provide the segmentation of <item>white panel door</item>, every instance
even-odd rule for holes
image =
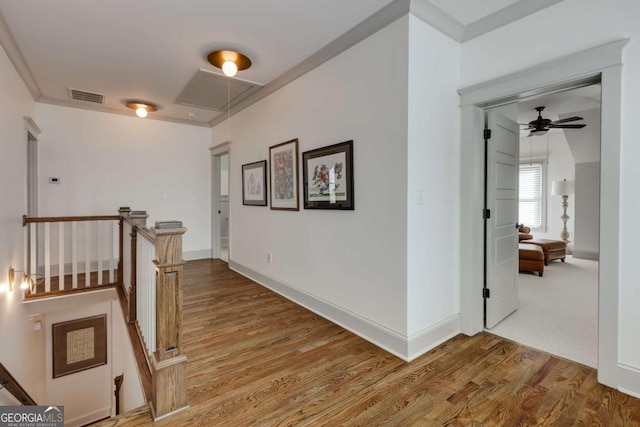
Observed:
[[[491,131],[491,137],[487,141],[487,207],[490,211],[490,217],[486,221],[486,287],[489,291],[488,298],[485,293],[485,328],[492,328],[502,320],[518,308],[518,235],[516,226],[518,218],[519,139],[519,127],[517,123],[495,112],[488,112],[488,127]]]

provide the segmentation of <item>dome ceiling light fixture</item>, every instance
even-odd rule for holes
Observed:
[[[226,76],[230,77],[234,77],[238,71],[244,70],[250,68],[251,64],[251,60],[246,56],[238,52],[227,50],[218,50],[210,53],[207,57],[208,62],[216,67],[221,69]]]
[[[141,118],[146,118],[149,112],[155,112],[159,109],[155,105],[147,103],[136,101],[132,101],[125,104],[128,108],[135,110],[136,115]]]

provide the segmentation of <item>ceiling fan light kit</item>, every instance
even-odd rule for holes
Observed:
[[[159,109],[155,105],[147,103],[136,101],[131,101],[124,104],[129,108],[135,111],[137,116],[141,118],[145,118],[149,112],[155,112]]]
[[[207,57],[208,62],[216,67],[221,69],[226,76],[231,77],[235,76],[237,72],[250,68],[252,63],[248,57],[238,52],[230,50],[218,50],[210,53]]]
[[[582,120],[582,117],[571,117],[554,121],[548,119],[542,118],[541,113],[545,108],[543,105],[535,108],[538,113],[538,118],[523,126],[528,126],[524,129],[530,131],[529,136],[541,136],[546,134],[551,129],[579,129],[584,128],[587,124],[565,124],[565,123]]]

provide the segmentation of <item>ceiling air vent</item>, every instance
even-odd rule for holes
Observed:
[[[105,99],[105,95],[97,93],[80,90],[72,88],[67,88],[69,89],[70,97],[74,100],[82,101],[100,104],[104,104]]]

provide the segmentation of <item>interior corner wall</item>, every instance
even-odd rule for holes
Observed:
[[[283,293],[294,292],[311,302],[306,306],[384,347],[386,337],[406,344],[406,300],[407,214],[406,210],[408,17],[404,16],[396,21],[231,118],[230,179],[230,238],[231,264],[250,271],[286,289]],[[241,165],[269,158],[269,147],[295,138],[299,139],[299,153],[353,139],[354,161],[354,194],[355,210],[311,210],[302,208],[302,164],[298,167],[300,175],[299,195],[301,206],[299,212],[272,210],[268,207],[242,206]],[[213,146],[227,140],[228,124],[224,122],[213,129]],[[342,323],[336,316],[353,320],[358,325]],[[406,350],[396,348],[396,354],[406,357]],[[267,262],[267,253],[272,253],[272,263]],[[379,332],[383,338],[374,337]]]
[[[640,146],[637,142],[636,122],[640,114],[640,98],[627,95],[640,93],[640,43],[640,28],[637,24],[637,18],[640,14],[640,4],[635,0],[618,0],[614,8],[607,0],[565,0],[543,10],[463,44],[462,49],[461,88],[486,81],[554,59],[563,57],[617,40],[630,38],[631,42],[624,50],[622,77],[620,184],[619,218],[621,226],[619,235],[618,330],[618,366],[623,366],[630,372],[640,375],[640,309],[640,289],[637,285],[637,262],[640,252],[637,243],[640,239],[640,228],[627,225],[635,223],[640,215],[640,199],[636,196],[640,183],[640,172],[637,167],[637,160],[640,156]],[[522,54],[526,46],[536,46],[536,55]],[[607,140],[602,140],[602,152],[607,150]],[[640,395],[640,384],[636,384],[634,392]]]
[[[184,237],[183,247],[185,259],[209,257],[211,247],[210,190],[211,186],[209,148],[211,130],[208,128],[38,103],[37,108],[37,122],[42,131],[39,140],[39,207],[41,216],[96,215],[116,215],[119,207],[128,206],[135,210],[146,210],[149,215],[148,226],[159,220],[181,220],[188,230]],[[60,177],[60,184],[49,184],[49,177]]]
[[[409,24],[408,152],[407,219],[408,334],[411,341],[417,340],[423,342],[414,346],[412,353],[421,353],[459,332],[460,291],[459,260],[459,213],[460,183],[459,179],[460,133],[460,101],[457,92],[460,68],[460,45],[411,14]]]
[[[38,403],[44,400],[44,370],[43,341],[39,332],[33,330],[33,325],[22,303],[22,292],[19,288],[8,293],[8,271],[11,266],[17,269],[25,269],[25,259],[24,232],[21,222],[22,215],[26,213],[27,205],[26,183],[27,171],[27,134],[24,117],[35,117],[35,102],[7,56],[4,50],[0,45],[0,126],[0,150],[2,154],[3,164],[0,170],[0,234],[2,238],[0,242],[0,334],[2,341],[0,348],[0,360]]]

